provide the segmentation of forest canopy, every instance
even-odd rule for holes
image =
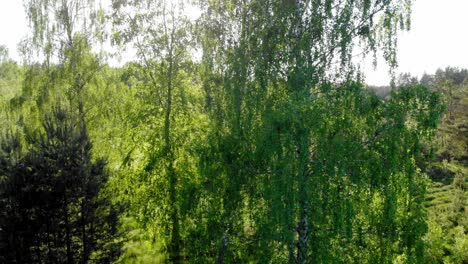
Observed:
[[[0,48],[0,262],[11,263],[410,263],[465,263],[468,259],[468,227],[466,203],[466,127],[468,70],[448,68],[418,79],[402,74],[387,91],[366,86],[354,56],[356,52],[369,56],[381,54],[392,70],[396,67],[397,32],[410,29],[411,0],[405,0],[312,0],[284,1],[272,0],[220,1],[112,0],[107,7],[99,1],[49,0],[24,0],[25,13],[30,25],[29,36],[20,44],[24,62],[9,60],[7,48]],[[122,66],[111,62],[132,52],[136,54]]]

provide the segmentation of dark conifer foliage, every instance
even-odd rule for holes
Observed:
[[[91,253],[101,248],[115,232],[116,214],[105,199],[99,197],[99,191],[107,180],[107,175],[104,167],[106,163],[105,159],[91,160],[90,150],[92,146],[84,124],[77,122],[73,115],[61,106],[56,106],[44,118],[41,131],[31,131],[25,129],[25,135],[28,151],[23,155],[21,151],[21,140],[19,134],[9,134],[3,138],[0,158],[1,192],[1,201],[3,209],[1,224],[1,262],[32,263],[87,263],[91,258]],[[104,253],[95,255],[103,262],[109,262],[115,253],[109,250]]]

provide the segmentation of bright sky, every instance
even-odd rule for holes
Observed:
[[[398,51],[398,59],[399,67],[396,72],[409,72],[413,75],[420,76],[425,72],[434,73],[437,68],[444,68],[448,66],[454,66],[468,68],[468,0],[416,0],[413,6],[412,27],[410,32],[401,33]],[[17,50],[17,44],[25,35],[28,30],[23,9],[22,0],[0,0],[0,45],[6,45],[9,49],[11,57],[16,60],[20,60]],[[375,85],[388,85],[390,80],[388,69],[383,62],[379,61],[376,72],[370,63],[366,64],[364,68],[367,83]]]
[[[430,74],[435,72],[438,68],[443,68],[450,66],[464,68],[468,68],[468,0],[415,0],[413,7],[411,31],[400,33],[398,49],[398,64],[397,73],[409,72],[414,76],[420,77],[425,72]],[[365,71],[367,83],[375,85],[387,85],[390,80],[388,73],[388,69],[383,62],[378,62],[377,71],[373,70],[371,64],[367,65]]]
[[[23,7],[23,0],[0,0],[0,45],[5,45],[9,49],[9,53],[10,57],[17,61],[21,61],[21,60],[17,51],[17,45],[21,40],[25,36],[28,29],[26,21],[25,14]]]

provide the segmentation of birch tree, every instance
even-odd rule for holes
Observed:
[[[205,1],[199,6],[203,11],[201,22],[204,65],[212,75],[220,77],[222,88],[214,91],[223,102],[221,113],[214,113],[213,118],[218,118],[220,126],[217,131],[226,131],[217,135],[218,141],[212,141],[223,153],[224,158],[212,162],[225,164],[227,185],[223,208],[225,216],[219,225],[226,227],[224,234],[219,236],[219,241],[229,241],[225,237],[236,236],[253,221],[258,228],[255,234],[259,237],[259,246],[265,250],[262,254],[264,262],[283,250],[276,251],[269,241],[276,241],[287,253],[286,261],[299,263],[331,261],[326,255],[331,253],[319,246],[327,236],[321,238],[319,229],[328,228],[324,224],[328,216],[321,220],[318,211],[321,203],[335,199],[317,195],[325,192],[334,171],[319,177],[312,172],[317,169],[316,156],[322,142],[328,142],[326,138],[316,137],[321,129],[320,120],[310,119],[322,115],[311,111],[321,94],[313,89],[329,82],[341,82],[359,77],[353,57],[356,52],[366,55],[377,55],[377,50],[382,51],[384,57],[391,67],[396,66],[397,31],[409,28],[411,1],[284,1],[254,0],[250,1]],[[263,214],[256,213],[250,222],[238,214],[245,204],[262,204]],[[207,79],[206,88],[215,85]],[[233,221],[242,222],[236,227],[232,226]],[[333,93],[333,87],[323,95]],[[230,247],[225,244],[222,248]]]
[[[151,97],[154,111],[152,115],[157,118],[163,110],[163,123],[161,129],[162,133],[155,132],[151,140],[154,144],[150,146],[148,152],[149,156],[145,171],[153,175],[152,177],[163,176],[160,184],[155,187],[153,195],[149,194],[150,199],[157,197],[156,192],[167,194],[167,197],[160,198],[154,206],[163,212],[150,221],[164,227],[165,232],[157,234],[162,237],[168,236],[167,254],[172,262],[178,262],[182,259],[181,250],[181,218],[180,211],[181,197],[180,193],[181,185],[180,175],[175,167],[176,154],[180,146],[175,141],[175,118],[180,115],[181,110],[175,105],[176,97],[183,96],[185,92],[181,79],[190,68],[190,53],[192,44],[191,23],[184,10],[186,1],[168,1],[164,0],[152,1],[121,1],[117,0],[113,2],[114,18],[114,32],[113,39],[116,44],[122,44],[135,50],[140,67],[151,89]],[[159,175],[153,174],[159,167]],[[161,140],[162,144],[155,143]]]

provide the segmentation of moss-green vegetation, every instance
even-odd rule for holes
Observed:
[[[429,82],[431,89],[442,92],[444,96],[448,109],[439,127],[435,141],[430,144],[431,151],[434,159],[427,167],[427,171],[432,181],[426,197],[426,205],[428,212],[429,231],[425,239],[428,244],[428,263],[466,263],[468,259],[468,157],[468,136],[467,132],[468,116],[468,71],[463,69],[449,68],[444,70],[438,70],[434,76],[423,76],[423,80]]]

